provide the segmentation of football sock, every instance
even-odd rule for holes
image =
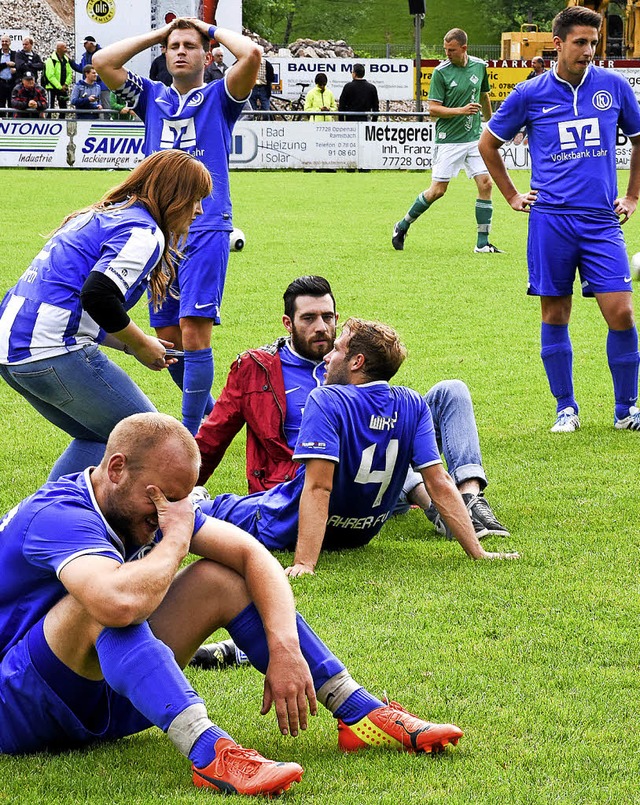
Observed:
[[[337,708],[333,713],[334,717],[339,718],[347,724],[353,724],[359,721],[374,709],[384,706],[384,703],[372,695],[364,688],[361,687],[349,696],[344,703]]]
[[[297,616],[297,628],[302,653],[308,663],[319,701],[333,713],[336,718],[342,718],[347,723],[354,723],[364,717],[373,709],[383,706],[383,702],[370,694],[353,680],[343,665],[308,625],[299,613]],[[250,604],[235,617],[226,627],[233,640],[247,655],[251,664],[263,673],[266,673],[269,657],[266,637],[260,616],[254,605]]]
[[[200,744],[196,751],[199,765],[207,765],[215,755],[214,744],[219,736],[229,737],[208,719],[203,701],[193,689],[176,662],[173,653],[168,646],[154,636],[147,622],[123,628],[106,628],[100,633],[95,646],[105,680],[112,689],[129,700],[149,721],[163,730],[181,753],[188,757],[200,739]]]
[[[269,659],[269,654],[265,632],[259,613],[254,604],[250,604],[225,626],[235,644],[246,654],[251,664],[262,673],[266,672]],[[345,670],[344,666],[305,622],[301,615],[297,613],[297,629],[302,653],[309,665],[316,691],[328,681]]]
[[[407,232],[410,225],[430,207],[432,202],[426,201],[422,193],[420,193],[403,219],[396,224],[397,227],[400,231]]]
[[[475,208],[475,214],[477,225],[477,247],[482,247],[489,244],[488,235],[491,227],[493,208],[491,200],[476,199]]]
[[[572,374],[572,346],[569,336],[568,325],[554,325],[543,322],[541,326],[541,356],[548,380],[551,392],[557,401],[557,412],[571,406],[578,413],[578,406],[574,397]]]
[[[173,381],[181,391],[183,390],[184,372],[184,357],[178,357],[176,363],[172,364],[168,367],[168,371]],[[205,416],[209,414],[213,408],[214,402],[215,402],[210,393],[204,411]]]
[[[182,408],[182,422],[193,435],[197,433],[204,415],[206,406],[209,399],[214,377],[214,365],[212,349],[208,348],[192,351],[185,351]]]
[[[618,420],[628,416],[630,406],[634,406],[638,398],[638,370],[640,359],[638,351],[638,330],[634,327],[622,331],[608,330],[606,350],[609,366],[613,380],[615,403],[615,415]]]
[[[61,476],[82,471],[89,466],[97,466],[101,461],[105,451],[106,443],[79,439],[73,439],[65,450],[56,461],[47,479],[49,481],[57,480]]]

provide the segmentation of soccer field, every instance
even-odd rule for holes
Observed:
[[[391,520],[369,547],[321,557],[317,574],[292,581],[300,611],[346,663],[354,677],[376,694],[386,693],[419,716],[458,724],[466,733],[458,746],[435,758],[372,751],[355,756],[339,755],[334,721],[324,709],[297,740],[278,735],[273,714],[260,717],[262,677],[250,668],[214,674],[189,669],[188,676],[209,705],[211,717],[243,744],[274,758],[301,762],[307,773],[282,801],[334,805],[421,803],[567,803],[640,803],[640,630],[638,461],[640,433],[613,430],[613,398],[605,351],[606,327],[594,301],[576,297],[571,330],[582,429],[574,434],[550,434],[555,412],[539,356],[539,303],[526,295],[526,215],[514,213],[496,193],[492,240],[505,255],[473,255],[475,185],[461,176],[452,182],[449,192],[411,228],[403,253],[391,249],[391,229],[430,179],[419,172],[321,173],[233,172],[234,221],[247,235],[245,251],[231,255],[223,309],[223,326],[214,330],[215,394],[222,387],[230,363],[241,349],[268,343],[281,333],[282,291],[296,275],[318,273],[331,280],[342,321],[351,315],[382,320],[400,331],[410,355],[394,381],[424,391],[443,378],[462,378],[472,392],[489,486],[486,497],[513,536],[484,540],[488,550],[518,549],[519,562],[472,563],[457,544],[441,539],[419,510]],[[18,758],[0,756],[0,803],[196,803],[212,795],[191,788],[189,765],[156,729],[128,739],[79,752]],[[93,201],[125,175],[120,172],[2,170],[5,201],[0,232],[0,292],[15,281],[65,214]],[[4,512],[40,485],[68,440],[2,383],[0,387],[0,511]],[[130,357],[115,356],[162,411],[180,416],[180,394],[167,374],[147,371]],[[244,446],[237,439],[208,485],[211,492],[244,492]],[[640,213],[625,226],[629,254],[640,251]],[[148,329],[148,319],[141,303],[134,318]],[[518,172],[513,179],[523,189],[530,176]]]

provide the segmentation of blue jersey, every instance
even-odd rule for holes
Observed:
[[[618,125],[628,137],[640,134],[640,108],[628,82],[613,71],[590,65],[579,86],[575,87],[558,77],[554,69],[533,80],[518,84],[488,123],[488,130],[503,142],[510,139],[526,125],[532,164],[531,187],[539,191],[535,207],[539,211],[560,213],[578,210],[613,215],[613,203],[617,196],[616,160],[615,151]]]
[[[233,230],[228,163],[231,150],[232,128],[244,108],[245,100],[237,101],[227,91],[226,80],[204,84],[181,96],[176,89],[129,72],[125,84],[117,93],[129,106],[133,106],[145,124],[144,152],[147,156],[159,150],[176,148],[193,154],[208,168],[213,181],[213,193],[203,201],[203,213],[191,224],[190,231],[208,229]]]
[[[87,555],[100,555],[122,562],[140,558],[162,537],[159,531],[148,545],[129,551],[106,521],[95,498],[87,469],[82,473],[66,476],[54,482],[48,483],[9,512],[0,522],[0,654],[0,659],[41,618],[67,593],[58,577],[68,563],[79,557]],[[204,524],[204,516],[197,508],[194,533]]]
[[[284,428],[288,446],[293,450],[296,446],[306,400],[313,389],[317,388],[324,383],[325,371],[324,361],[317,362],[303,357],[294,350],[288,341],[279,352],[281,363],[286,399],[286,404]]]
[[[134,205],[124,209],[116,207],[107,212],[89,211],[70,220],[49,240],[16,284],[6,295],[0,306],[0,364],[24,363],[63,354],[87,344],[102,341],[106,335],[83,309],[79,293],[91,271],[98,271],[113,281],[123,295],[125,308],[129,309],[136,303],[147,287],[149,274],[160,261],[164,248],[164,237],[156,222],[143,206]]]
[[[380,530],[392,511],[401,492],[409,464],[418,469],[441,463],[431,413],[424,399],[416,391],[382,381],[359,385],[329,385],[313,390],[306,403],[294,459],[302,462],[316,457],[336,463],[323,546],[327,550],[357,547],[368,543]],[[297,539],[299,502],[304,484],[305,471],[302,467],[293,480],[279,484],[270,490],[243,497],[227,494],[201,504],[204,513],[233,523],[251,533],[269,549],[294,548]]]

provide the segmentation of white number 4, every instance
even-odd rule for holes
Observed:
[[[398,439],[392,439],[387,446],[385,460],[385,467],[381,470],[371,470],[376,448],[376,444],[372,444],[363,450],[360,466],[354,481],[361,484],[376,483],[380,484],[380,488],[373,505],[375,508],[381,504],[382,498],[388,487],[391,481],[398,453]]]

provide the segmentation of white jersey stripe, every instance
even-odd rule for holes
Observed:
[[[8,363],[9,343],[13,325],[17,315],[25,301],[24,297],[18,296],[12,296],[9,300],[7,305],[0,319],[0,363],[4,364]]]

